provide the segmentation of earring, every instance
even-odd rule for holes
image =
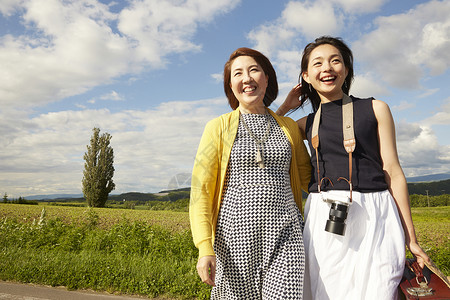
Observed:
[[[344,89],[348,90],[348,86],[346,81],[344,81]]]
[[[311,93],[312,93],[311,84],[308,84],[310,92]]]

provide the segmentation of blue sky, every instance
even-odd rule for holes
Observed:
[[[115,193],[130,192],[155,192],[176,186],[185,186],[185,175],[190,173],[200,137],[207,121],[230,110],[224,96],[221,78],[224,64],[233,50],[243,46],[255,48],[267,55],[275,66],[280,87],[279,97],[271,107],[275,111],[298,78],[300,55],[305,45],[320,35],[341,36],[354,51],[356,78],[350,94],[362,97],[372,96],[389,103],[396,123],[399,155],[406,177],[450,172],[450,95],[448,82],[450,78],[450,1],[388,0],[269,1],[253,0],[139,0],[121,1],[1,0],[0,5],[0,150],[0,192],[11,197],[57,193],[80,193],[83,168],[83,156],[94,126],[111,134],[115,157]],[[290,116],[296,120],[310,111],[307,107]]]

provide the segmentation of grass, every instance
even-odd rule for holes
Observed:
[[[90,289],[117,293],[143,295],[150,297],[169,297],[177,299],[208,299],[210,289],[199,280],[195,267],[198,253],[191,240],[188,213],[184,212],[119,209],[91,209],[80,207],[71,207],[0,204],[0,279],[57,286],[65,286],[70,289]],[[450,275],[450,207],[433,207],[431,208],[413,208],[412,213],[419,242],[444,274]],[[40,217],[45,206],[45,218]]]
[[[412,215],[417,237],[420,245],[436,264],[445,275],[450,276],[450,206],[446,206],[444,207],[424,207],[412,208]]]
[[[88,217],[89,212],[94,212],[98,217],[98,226],[105,229],[109,228],[123,219],[131,221],[140,221],[150,225],[157,225],[166,228],[172,232],[179,232],[189,229],[189,217],[187,212],[161,211],[121,209],[99,208],[75,207],[45,205],[22,205],[4,204],[0,203],[0,218],[11,218],[19,221],[23,223],[31,223],[35,220],[39,219],[43,208],[45,207],[47,219],[59,218],[66,224],[74,224],[79,225],[84,223]]]

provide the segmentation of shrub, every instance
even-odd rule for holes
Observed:
[[[414,195],[410,195],[410,199],[411,207],[428,207],[449,206],[450,204],[450,195],[448,194],[441,195],[437,196],[431,196],[412,194]]]

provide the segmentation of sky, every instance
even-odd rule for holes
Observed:
[[[279,97],[269,108],[275,111],[298,80],[301,54],[305,45],[321,35],[341,37],[352,49],[355,59],[355,79],[350,94],[360,97],[373,97],[385,101],[390,107],[396,124],[397,144],[400,161],[406,177],[450,172],[450,1],[394,0],[321,0],[313,1],[225,0],[138,0],[120,1],[92,0],[0,0],[0,192],[12,198],[46,194],[81,194],[84,163],[83,157],[94,127],[110,134],[114,155],[116,194],[128,192],[155,193],[169,188],[186,187],[202,132],[207,121],[230,111],[223,90],[222,75],[224,63],[237,47],[252,47],[264,53],[274,65],[280,88]],[[289,115],[295,120],[310,113],[310,106]]]

